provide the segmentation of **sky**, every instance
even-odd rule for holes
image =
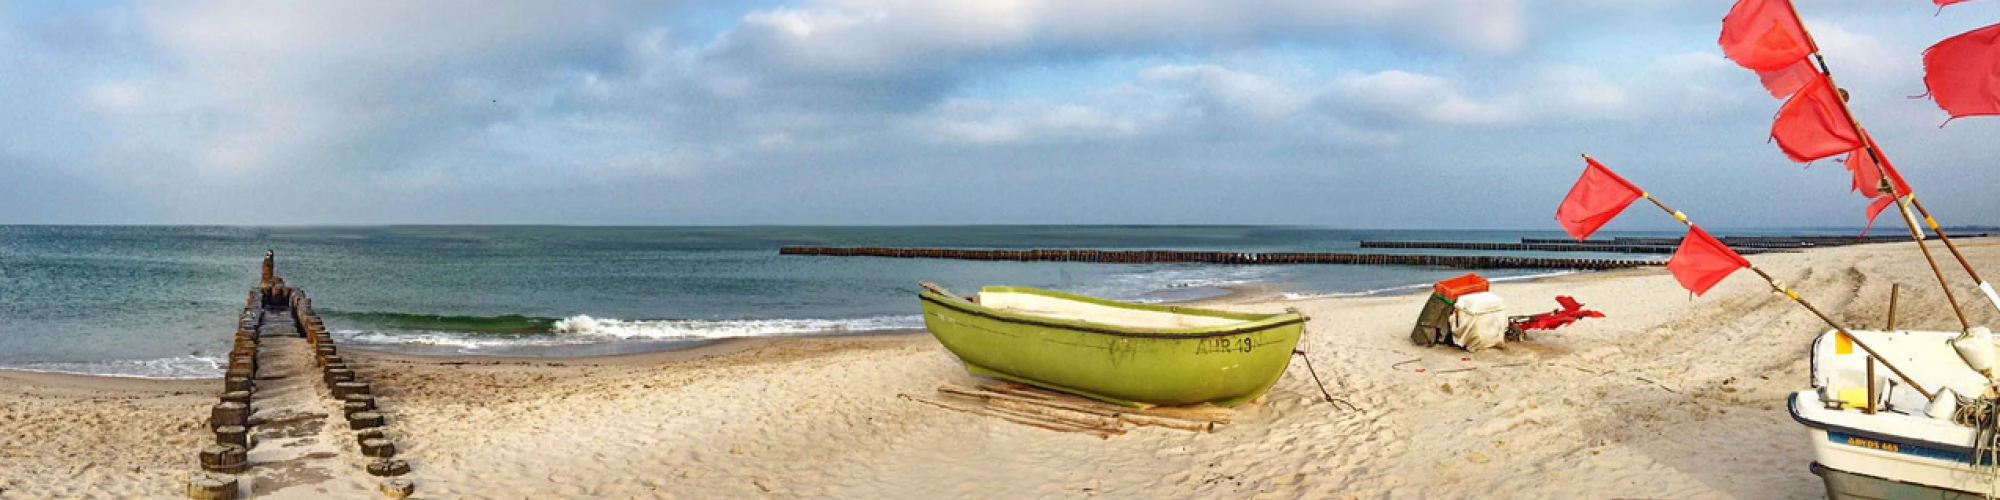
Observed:
[[[1793,164],[1767,138],[1777,106],[1752,74],[1723,59],[1715,43],[1727,0],[1198,0],[406,1],[189,0],[156,2],[0,0],[0,224],[574,224],[578,225],[1113,224],[1291,224],[1351,228],[1557,229],[1552,213],[1590,155],[1710,227],[1859,226],[1865,204],[1837,161]],[[1923,0],[1798,0],[1798,7],[1858,114],[1942,224],[2000,224],[2000,117],[1948,118],[1923,95],[1921,52],[1938,39],[2000,21],[2000,0],[1937,7]],[[1639,206],[1606,229],[1668,229],[1676,222]]]

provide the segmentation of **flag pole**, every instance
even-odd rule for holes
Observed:
[[[1981,277],[1969,263],[1963,255],[1916,196],[1912,193],[1908,196],[1911,206],[1915,208],[1931,229],[1935,233],[1989,300],[1996,309],[2000,309],[2000,292],[1996,292],[1993,286]]]
[[[1908,201],[1893,191],[1894,183],[1872,138],[1864,131],[1847,102],[1846,96],[1841,95],[1837,103],[1863,143],[1863,148],[1873,161],[1883,181],[1890,185],[1889,194],[1897,205],[1908,230],[1931,268],[1945,296],[1961,326],[1961,332],[1968,332],[1971,328],[1971,324],[1964,312],[1916,223]],[[1837,94],[1843,93],[1834,80],[1815,39],[1804,25],[1792,0],[1785,0],[1786,5],[1799,24],[1800,29],[1814,58],[1818,63],[1818,70]],[[1954,246],[1946,245],[1969,272],[1975,274]],[[1995,306],[2000,308],[2000,298],[1996,298]]]
[[[1802,306],[1835,330],[1839,334],[1861,348],[1870,356],[1877,359],[1901,380],[1924,396],[1927,400],[1933,398],[1933,393],[1927,390],[1857,337],[1853,335],[1835,320],[1810,303],[1793,290],[1786,287],[1774,277],[1754,265],[1745,266],[1766,281],[1773,291],[1783,294]],[[1690,228],[1695,227],[1685,214],[1668,206],[1648,193],[1642,190],[1640,195]],[[1583,158],[1590,159],[1588,155],[1584,153]]]

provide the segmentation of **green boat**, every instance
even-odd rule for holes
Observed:
[[[974,374],[1028,384],[1133,407],[1190,405],[1204,403],[1232,406],[1253,400],[1268,390],[1286,370],[1307,318],[1294,311],[1276,314],[1239,313],[1166,305],[1133,304],[1030,288],[995,286],[983,288],[972,301],[929,286],[920,296],[927,329]]]

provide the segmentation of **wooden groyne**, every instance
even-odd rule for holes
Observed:
[[[1651,254],[1671,254],[1677,249],[1677,245],[1604,243],[1539,243],[1412,241],[1362,241],[1358,244],[1362,248],[1400,249],[1432,249],[1500,251],[1591,252]],[[1768,252],[1773,249],[1754,248],[1750,249],[1737,249],[1739,253],[1748,254]]]
[[[397,447],[383,434],[384,417],[368,384],[345,362],[304,292],[286,285],[274,272],[274,255],[266,254],[261,282],[248,293],[237,328],[219,403],[211,408],[208,420],[216,439],[198,453],[201,470],[187,484],[186,496],[199,499],[236,499],[244,486],[238,477],[265,462],[283,462],[282,467],[296,474],[300,468],[326,469],[361,462],[366,473],[384,477],[380,490],[391,498],[407,497],[415,485],[399,477],[410,472],[409,463],[395,457]],[[353,443],[362,460],[334,460],[331,452],[322,459],[290,457],[294,453],[257,450],[313,449],[326,443]],[[332,415],[341,415],[338,425],[326,422]]]
[[[1267,264],[1323,264],[1435,266],[1474,269],[1509,269],[1513,268],[1602,270],[1659,265],[1660,261],[1611,259],[1580,259],[1492,256],[1350,254],[1309,252],[1256,253],[1201,251],[1049,249],[1023,250],[865,247],[782,247],[778,254],[798,256],[909,258],[970,260],[981,261],[1123,263],[1190,263],[1246,265]]]

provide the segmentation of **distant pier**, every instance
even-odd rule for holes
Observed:
[[[1023,250],[860,247],[781,247],[779,255],[845,257],[869,257],[973,260],[981,261],[1128,263],[1193,263],[1246,265],[1265,264],[1323,264],[1435,266],[1474,269],[1507,269],[1514,268],[1603,270],[1661,265],[1661,261],[1645,260],[1545,258],[1498,256],[1404,255],[1324,253],[1314,252],[1255,253],[1205,251],[1049,249]]]

